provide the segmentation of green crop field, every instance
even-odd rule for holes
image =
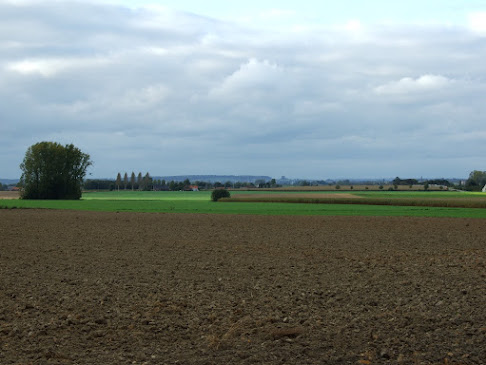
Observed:
[[[210,201],[211,192],[143,192],[122,191],[118,192],[96,192],[84,193],[82,199],[78,201],[20,200],[0,200],[0,208],[30,208],[63,209],[97,211],[140,212],[181,213],[245,214],[262,215],[350,215],[373,216],[409,216],[432,217],[461,217],[486,218],[486,208],[466,208],[427,206],[403,206],[390,204],[384,205],[373,205],[373,199],[384,199],[389,202],[396,198],[396,204],[400,204],[400,199],[415,200],[428,200],[453,201],[457,200],[482,201],[486,200],[486,194],[476,193],[446,192],[357,192],[352,194],[365,199],[370,199],[370,204],[348,204],[349,199],[340,204],[330,203],[313,204],[305,203],[267,202],[214,202]],[[232,192],[233,196],[251,194],[256,192],[239,192]],[[267,191],[262,193],[262,197],[273,193]],[[302,193],[296,192],[291,194],[297,196]],[[323,192],[317,193],[322,197]],[[309,191],[304,193],[309,196]],[[335,195],[340,193],[331,192]]]

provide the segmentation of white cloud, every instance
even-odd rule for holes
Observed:
[[[77,70],[96,67],[105,66],[114,61],[104,57],[97,57],[95,58],[62,58],[40,59],[27,59],[19,61],[10,62],[7,66],[7,70],[14,71],[18,73],[26,75],[33,74],[39,74],[45,77],[51,77],[63,72],[68,71]]]
[[[408,95],[416,93],[430,92],[444,88],[450,85],[453,81],[441,75],[423,75],[416,79],[408,77],[403,78],[398,81],[394,81],[374,88],[375,94],[382,95]]]
[[[239,69],[224,79],[220,85],[211,90],[210,95],[217,97],[226,97],[239,96],[243,98],[248,97],[253,93],[260,92],[268,92],[276,89],[279,82],[283,76],[283,70],[275,64],[271,63],[267,60],[260,61],[253,58],[240,66]]]
[[[468,20],[469,24],[469,28],[474,32],[480,33],[481,34],[486,35],[486,11],[482,12],[477,12],[469,14]]]

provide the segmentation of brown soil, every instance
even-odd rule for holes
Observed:
[[[486,357],[486,220],[458,219],[335,217],[286,217],[120,213],[100,213],[41,210],[0,210],[0,364],[396,364],[481,364]]]
[[[18,199],[20,195],[21,194],[17,191],[0,191],[0,199]]]
[[[330,198],[328,199],[336,198],[340,198],[345,199],[349,198],[351,199],[356,198],[360,198],[359,196],[348,193],[332,194],[334,193],[297,193],[284,193],[262,194],[241,194],[235,193],[231,196],[240,200],[260,198],[263,199],[273,198],[278,199],[286,198],[295,199],[309,199]]]

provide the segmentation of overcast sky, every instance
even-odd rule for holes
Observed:
[[[94,163],[89,172],[95,177],[115,177],[118,172],[148,172],[152,175],[212,174],[288,176],[296,178],[465,177],[474,169],[486,171],[486,0],[331,1],[313,0],[249,1],[184,0],[162,1],[115,1],[99,2],[0,0],[0,178],[19,178],[19,166],[29,145],[42,141],[72,143],[91,156]]]

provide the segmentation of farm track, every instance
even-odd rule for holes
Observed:
[[[15,209],[0,211],[0,364],[363,364],[482,364],[486,356],[486,221],[479,219],[418,218],[246,216],[188,214],[114,213]]]

